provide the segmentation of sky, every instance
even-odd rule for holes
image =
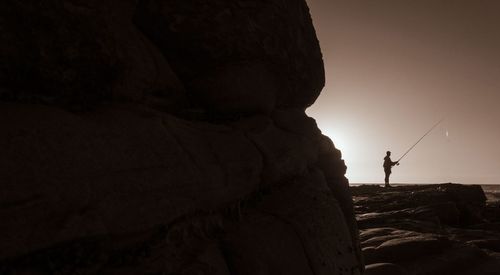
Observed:
[[[401,165],[393,168],[391,183],[432,183],[451,182],[467,184],[500,184],[500,0],[490,0],[307,0],[323,53],[326,73],[326,85],[316,103],[307,110],[308,115],[314,117],[323,133],[331,138],[336,146],[341,150],[348,169],[347,176],[351,183],[382,183],[384,178],[382,163],[387,150],[392,151],[392,160],[396,160],[437,122],[441,119],[446,118],[401,161]]]

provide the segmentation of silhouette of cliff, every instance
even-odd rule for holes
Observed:
[[[88,1],[72,0],[22,1],[6,0],[0,2],[0,149],[0,274],[342,274],[360,274],[363,268],[351,197],[340,152],[304,112],[316,100],[324,84],[324,69],[320,50],[306,4],[303,0],[250,1],[246,0],[136,0]]]

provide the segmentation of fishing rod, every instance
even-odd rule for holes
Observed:
[[[407,150],[403,156],[401,156],[397,162],[398,162],[406,156],[419,142],[423,139],[435,128],[445,119],[443,118],[438,122],[429,130],[412,146]]]

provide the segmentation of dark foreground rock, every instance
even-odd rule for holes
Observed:
[[[361,274],[363,267],[352,202],[341,155],[330,140],[321,134],[314,120],[306,116],[305,109],[314,102],[324,84],[324,72],[320,50],[305,0],[248,1],[244,0],[134,0],[88,1],[72,0],[22,1],[6,0],[0,2],[0,253],[0,274]]]
[[[438,185],[403,186],[386,188],[373,185],[351,187],[358,223],[361,230],[360,237],[366,268],[366,274],[500,274],[500,259],[498,255],[500,232],[496,222],[500,214],[500,208],[495,212],[494,207],[486,202],[486,198],[480,186],[468,186],[456,184],[442,184]]]

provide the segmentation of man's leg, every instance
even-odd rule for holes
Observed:
[[[391,171],[385,170],[385,187],[390,187],[389,180],[389,176],[390,178]]]

